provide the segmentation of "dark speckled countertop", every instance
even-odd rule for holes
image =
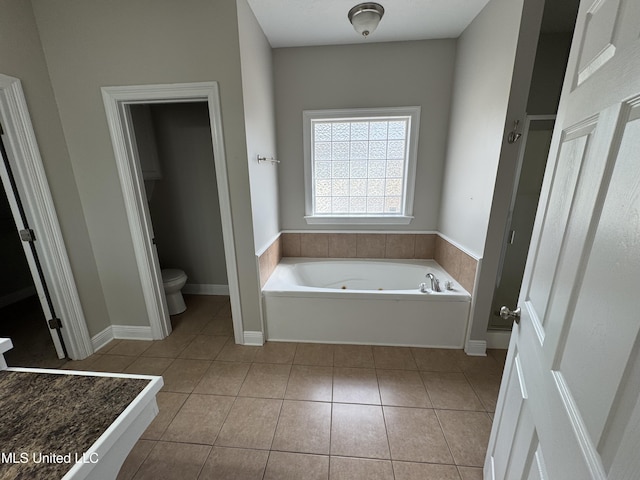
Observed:
[[[149,383],[149,380],[138,379],[7,371],[0,371],[0,480],[43,479],[52,480],[62,478],[76,461],[76,453],[80,458]]]

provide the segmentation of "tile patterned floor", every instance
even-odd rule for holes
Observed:
[[[234,345],[228,297],[187,296],[188,311],[172,318],[174,332],[165,340],[152,342],[116,340],[85,360],[66,364],[64,368],[163,375],[165,384],[157,399],[161,411],[133,449],[118,476],[118,480],[166,479],[389,480],[481,480],[483,463],[505,357],[504,351],[490,351],[486,357],[469,357],[457,350],[270,342],[261,347]]]

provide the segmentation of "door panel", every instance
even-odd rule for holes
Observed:
[[[549,160],[519,301],[522,311],[520,322],[514,326],[485,466],[485,477],[500,479],[540,478],[577,480],[600,479],[639,479],[640,461],[640,297],[637,291],[640,278],[640,91],[640,9],[637,0],[583,0],[578,16],[576,31],[560,105]],[[523,396],[518,385],[527,385]]]

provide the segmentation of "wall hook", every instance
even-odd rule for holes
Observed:
[[[515,120],[513,129],[508,135],[507,140],[509,144],[513,144],[519,140],[522,135],[522,133],[518,133],[517,131],[519,124],[519,120]]]

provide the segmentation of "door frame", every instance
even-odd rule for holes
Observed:
[[[137,159],[134,132],[127,105],[145,103],[207,102],[209,114],[222,226],[223,239],[234,330],[235,343],[243,343],[243,334],[238,273],[232,219],[218,82],[209,82],[102,87],[102,95],[115,156],[145,302],[153,339],[162,339],[171,333],[172,329],[165,298],[160,268],[155,259],[151,220],[146,203],[142,173]]]
[[[5,146],[14,177],[19,190],[23,193],[22,203],[36,237],[40,260],[54,308],[64,324],[61,332],[70,357],[77,360],[91,355],[94,351],[65,245],[32,124],[20,79],[0,74],[0,119],[4,128]],[[30,249],[24,244],[25,253],[29,266],[45,315],[50,312]],[[8,184],[7,173],[3,164],[0,168],[2,180],[18,230],[24,227],[18,211],[17,200]],[[52,336],[59,357],[63,358],[61,345],[56,335]]]

